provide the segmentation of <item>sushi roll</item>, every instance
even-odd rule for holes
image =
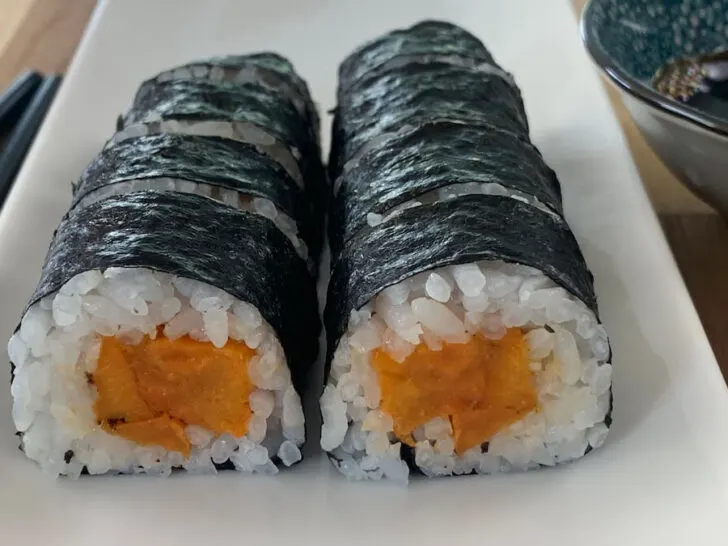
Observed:
[[[345,242],[364,227],[378,225],[408,208],[472,193],[507,195],[558,216],[563,215],[560,185],[553,171],[544,163],[538,149],[511,133],[476,123],[466,124],[451,121],[433,120],[414,127],[406,127],[387,139],[387,145],[375,147],[359,155],[360,159],[351,163],[345,174],[336,178],[330,212],[329,239],[332,255],[337,256]],[[427,157],[427,170],[423,169],[422,157]]]
[[[176,468],[198,473],[229,467],[248,472],[276,473],[278,462],[288,466],[299,460],[305,432],[300,393],[317,351],[318,323],[315,283],[289,240],[269,219],[193,194],[150,190],[112,196],[72,210],[61,223],[48,252],[39,283],[9,344],[12,373],[13,416],[24,453],[51,474],[76,477],[81,473],[141,473],[167,475]]]
[[[318,139],[319,127],[319,118],[307,85],[303,79],[297,74],[289,61],[283,57],[273,52],[261,52],[244,55],[233,55],[194,61],[162,72],[142,85],[151,85],[172,80],[205,80],[214,82],[219,81],[237,84],[256,84],[264,86],[272,93],[285,95],[294,105],[299,114],[306,117],[306,122],[313,128]]]
[[[167,190],[194,193],[214,199],[239,209],[260,214],[272,220],[289,239],[303,259],[308,260],[312,272],[315,265],[308,255],[308,245],[317,243],[318,220],[313,217],[305,194],[278,163],[248,144],[218,137],[208,137],[179,134],[159,134],[131,138],[103,150],[86,169],[75,186],[72,207],[84,206],[112,195],[147,189]]]
[[[482,43],[466,31],[452,25],[435,21],[427,21],[405,30],[392,32],[359,48],[348,57],[339,68],[339,80],[329,167],[332,181],[346,169],[348,162],[398,131],[440,117],[455,122],[460,121],[471,124],[477,121],[500,127],[527,138],[528,124],[520,93],[511,75],[498,66]]]
[[[478,38],[460,27],[442,21],[428,20],[417,24],[407,29],[395,30],[364,44],[343,61],[339,69],[339,95],[347,93],[350,85],[369,72],[386,64],[395,67],[408,64],[413,58],[449,63],[456,66],[489,67],[489,70],[503,72],[487,49],[483,45]]]
[[[397,218],[361,232],[348,243],[333,268],[325,319],[330,340],[330,365],[321,404],[324,420],[321,443],[344,474],[356,479],[385,477],[406,482],[407,465],[429,476],[524,469],[571,460],[602,444],[609,424],[611,364],[606,332],[598,320],[591,279],[575,240],[562,220],[510,197],[472,194],[403,211]]]
[[[600,321],[592,276],[565,218],[558,179],[529,139],[520,92],[482,44],[465,31],[447,23],[430,21],[385,35],[357,50],[342,63],[336,113],[330,166],[334,189],[329,229],[333,263],[325,313],[328,347],[325,387],[319,402],[323,418],[321,444],[338,470],[351,479],[386,479],[405,483],[412,472],[428,477],[527,470],[574,460],[603,444],[611,422],[611,350],[606,330]],[[493,84],[480,94],[468,88],[478,79]],[[369,107],[348,108],[369,101]]]
[[[312,216],[321,221],[316,227],[317,239],[310,244],[310,255],[317,257],[322,244],[323,219],[329,196],[328,180],[321,159],[317,112],[305,85],[283,58],[262,55],[251,55],[209,60],[207,72],[201,69],[202,62],[164,72],[141,85],[128,112],[119,118],[116,133],[106,145],[111,147],[130,138],[165,133],[219,137],[239,141],[253,147],[279,164],[306,194]],[[233,77],[241,72],[247,75],[243,78]]]
[[[241,85],[218,82],[179,80],[171,80],[140,87],[132,108],[121,121],[121,127],[112,142],[116,142],[140,134],[156,134],[161,132],[195,134],[232,138],[255,145],[281,163],[291,176],[303,189],[304,185],[303,169],[299,164],[299,159],[307,150],[298,149],[299,143],[305,143],[310,129],[291,104],[270,93],[267,89],[250,84]]]
[[[74,187],[71,206],[54,235],[39,282],[8,345],[12,371],[13,416],[23,452],[51,475],[130,473],[168,475],[179,468],[194,473],[213,473],[222,468],[270,475],[299,461],[306,433],[300,397],[317,353],[320,324],[315,279],[328,186],[320,162],[318,143],[318,120],[306,87],[283,58],[268,53],[198,62],[160,74],[142,85],[127,122],[86,169]],[[243,133],[218,131],[220,126],[230,128],[240,119]]]
[[[479,122],[504,129],[516,135],[526,135],[528,130],[527,120],[518,88],[499,74],[467,67],[454,66],[450,63],[423,61],[414,58],[409,63],[395,69],[386,64],[366,74],[348,87],[347,93],[339,95],[337,109],[339,124],[335,125],[336,136],[333,141],[331,164],[335,169],[343,169],[365,145],[371,147],[403,127],[417,126],[423,121],[441,116],[453,122],[462,121],[469,123]]]

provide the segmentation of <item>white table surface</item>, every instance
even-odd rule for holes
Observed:
[[[558,468],[524,474],[417,481],[405,489],[387,485],[346,483],[317,452],[315,438],[309,447],[310,456],[302,465],[273,479],[224,474],[212,478],[177,475],[171,478],[108,477],[53,481],[18,452],[10,416],[10,388],[0,390],[0,544],[113,545],[285,544],[350,545],[379,543],[483,545],[711,545],[728,543],[728,399],[725,384],[636,172],[602,87],[580,44],[577,25],[567,0],[380,0],[238,1],[108,0],[99,6],[54,104],[0,217],[0,331],[7,340],[37,279],[52,231],[70,202],[70,185],[112,132],[116,115],[126,109],[139,82],[167,66],[210,55],[269,49],[288,55],[308,82],[323,112],[334,105],[337,65],[354,46],[393,27],[409,25],[424,17],[447,18],[477,33],[522,87],[535,141],[563,183],[567,215],[594,275],[602,314],[613,340],[615,375],[615,421],[606,445],[581,461]],[[0,383],[8,385],[8,371],[3,369]]]

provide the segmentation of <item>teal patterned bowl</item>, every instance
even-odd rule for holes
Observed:
[[[728,0],[591,0],[583,11],[581,30],[583,42],[594,61],[622,93],[625,105],[648,142],[669,168],[698,196],[728,216],[728,119],[693,107],[657,93],[650,84],[650,80],[660,67],[673,58],[711,52],[728,46]]]

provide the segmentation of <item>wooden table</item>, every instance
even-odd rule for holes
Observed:
[[[615,90],[607,86],[609,95],[623,129],[646,188],[659,215],[666,235],[724,374],[728,379],[728,336],[723,335],[728,327],[728,287],[724,277],[728,269],[728,230],[723,220],[689,193],[667,170],[655,156],[640,135],[625,110]],[[95,4],[95,0],[0,0],[0,89],[5,88],[23,69],[32,68],[45,72],[63,72],[70,61]],[[578,15],[586,0],[571,0]]]

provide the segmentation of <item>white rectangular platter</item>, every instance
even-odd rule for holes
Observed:
[[[323,113],[334,106],[337,64],[358,44],[385,31],[431,17],[448,19],[476,32],[522,87],[535,141],[563,183],[567,215],[594,275],[603,318],[613,339],[615,409],[613,431],[604,447],[581,461],[554,469],[514,475],[415,481],[407,488],[376,484],[347,483],[318,452],[315,429],[305,463],[272,479],[224,473],[214,477],[176,475],[169,479],[134,477],[93,477],[75,481],[50,479],[18,451],[10,413],[10,388],[0,389],[0,544],[106,545],[305,544],[350,546],[375,543],[484,545],[728,545],[728,393],[699,321],[646,196],[598,78],[581,47],[576,20],[567,0],[305,0],[193,0],[110,0],[100,4],[52,108],[0,217],[0,333],[4,344],[37,280],[51,234],[70,201],[70,185],[111,134],[116,116],[128,107],[138,83],[161,69],[207,55],[273,50],[288,56],[308,82]],[[0,385],[9,385],[8,370],[2,367]]]

